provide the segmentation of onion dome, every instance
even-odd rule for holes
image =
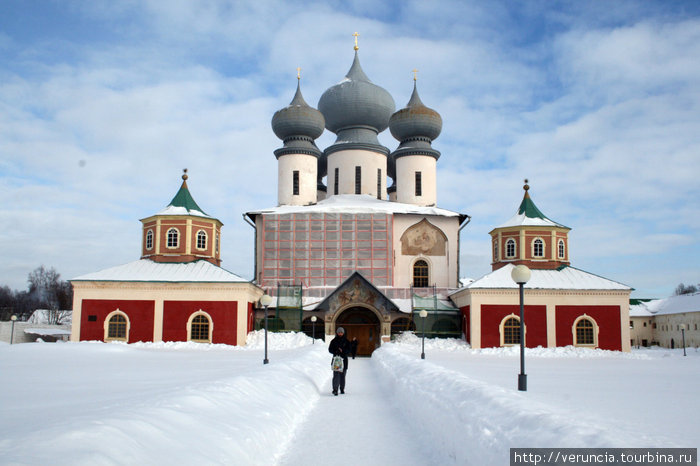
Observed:
[[[442,119],[439,113],[423,104],[418,94],[415,78],[414,79],[414,90],[406,107],[394,113],[391,117],[389,125],[391,133],[401,143],[394,153],[394,157],[405,155],[429,155],[439,159],[440,153],[431,147],[432,140],[437,138],[441,132],[442,126]]]
[[[327,149],[326,153],[347,148],[364,148],[389,153],[379,142],[376,135],[388,127],[390,117],[395,109],[395,103],[388,91],[372,83],[361,68],[357,51],[353,63],[344,80],[326,90],[321,97],[318,104],[319,109],[325,118],[325,127],[337,135],[337,139],[334,145]]]
[[[322,113],[307,104],[302,96],[299,81],[296,92],[288,106],[277,111],[272,118],[272,128],[277,137],[283,140],[285,146],[274,152],[277,157],[285,154],[298,153],[320,156],[321,152],[313,141],[323,133],[325,122]]]

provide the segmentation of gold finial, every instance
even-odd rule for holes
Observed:
[[[188,170],[186,167],[184,170],[183,168],[183,173],[182,177],[183,181],[186,181],[188,178],[187,172]]]
[[[528,180],[529,179],[526,179],[524,180],[525,184],[523,188],[526,192],[526,194],[529,189]]]
[[[301,68],[299,67],[297,67],[297,79],[300,80],[300,74]]]
[[[354,49],[355,51],[359,50],[358,42],[358,38],[360,34],[358,32],[354,32],[352,35],[354,36]]]
[[[412,71],[414,75],[414,81],[417,81],[417,74],[418,70],[414,68]]]

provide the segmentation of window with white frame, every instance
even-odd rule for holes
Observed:
[[[544,257],[544,243],[542,239],[538,238],[533,241],[533,252],[532,250],[533,257],[540,258]]]
[[[516,244],[514,239],[508,239],[506,242],[506,256],[507,258],[511,258],[515,257],[515,249]]]
[[[201,250],[205,250],[207,247],[207,235],[205,231],[200,229],[197,233],[197,249]]]
[[[207,316],[203,314],[197,314],[192,320],[190,328],[190,341],[199,342],[203,342],[210,343],[210,322]]]
[[[170,228],[167,233],[167,240],[166,244],[168,248],[177,248],[179,245],[179,233],[178,229],[174,228]]]
[[[126,316],[118,309],[107,317],[107,323],[106,328],[105,341],[127,341],[128,337],[128,322]]]
[[[596,346],[597,327],[592,319],[586,316],[577,319],[574,325],[574,346]]]
[[[154,235],[153,230],[148,230],[146,234],[146,249],[149,250],[153,248],[153,239]]]
[[[503,345],[516,345],[520,344],[520,322],[518,317],[513,316],[506,319],[502,327]]]
[[[560,259],[564,259],[565,257],[565,245],[564,240],[560,239],[558,242],[558,256]]]
[[[413,270],[413,287],[428,287],[429,281],[429,270],[428,263],[423,260],[419,260],[414,263]]]
[[[495,241],[493,246],[494,246],[493,256],[494,258],[494,262],[498,261],[499,259],[499,250],[498,243],[499,242]]]

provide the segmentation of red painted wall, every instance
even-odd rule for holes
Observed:
[[[211,316],[213,325],[212,343],[222,343],[232,345],[237,345],[237,324],[238,302],[220,301],[164,301],[163,331],[162,341],[187,341],[187,322],[192,314],[202,310]]]
[[[519,316],[520,309],[519,305],[481,305],[481,346],[485,348],[488,347],[500,347],[500,336],[499,327],[501,322],[505,316],[512,314]],[[524,305],[524,317],[526,329],[526,333],[525,342],[527,347],[547,346],[546,306],[540,305]]]
[[[590,316],[597,324],[599,328],[598,339],[598,347],[602,349],[615,350],[621,350],[620,306],[607,306],[556,306],[556,336],[557,346],[562,346],[573,345],[573,336],[572,327],[575,320],[584,314]]]
[[[118,309],[126,314],[130,323],[128,343],[140,341],[149,342],[153,341],[154,317],[154,301],[124,300],[108,300],[84,299],[81,306],[80,341],[91,340],[104,341],[104,323],[108,314]],[[89,316],[96,316],[94,321],[89,321]]]

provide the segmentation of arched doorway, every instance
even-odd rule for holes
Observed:
[[[342,312],[338,317],[336,321],[336,328],[343,327],[346,333],[346,337],[351,341],[357,337],[358,343],[357,356],[370,356],[375,349],[380,346],[381,337],[380,328],[380,322],[375,313],[368,309],[363,307],[351,307]]]

